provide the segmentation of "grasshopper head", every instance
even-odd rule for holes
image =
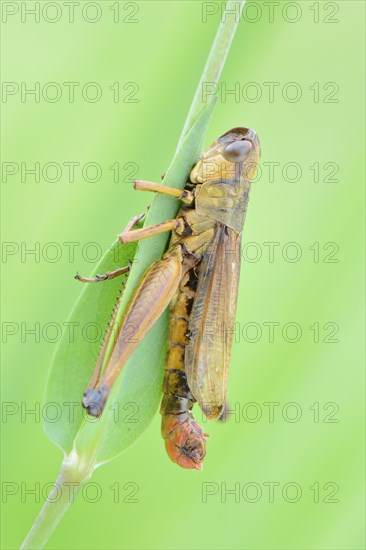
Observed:
[[[226,181],[231,180],[237,181],[243,177],[247,180],[252,180],[255,174],[260,155],[260,147],[259,140],[255,131],[247,128],[239,127],[230,130],[216,140],[201,157],[191,172],[191,181],[197,183],[203,183],[211,181],[216,182],[222,180]]]
[[[225,161],[230,163],[235,166],[240,166],[246,178],[250,180],[254,177],[259,160],[260,154],[260,145],[258,137],[255,131],[251,129],[238,127],[231,130],[226,133],[217,140],[217,151],[222,156]]]

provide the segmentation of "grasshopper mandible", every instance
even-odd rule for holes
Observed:
[[[177,197],[183,204],[176,218],[154,226],[132,229],[140,217],[133,218],[119,238],[122,243],[143,239],[164,231],[172,231],[169,247],[162,259],[153,263],[142,278],[127,307],[119,329],[119,336],[104,372],[100,373],[112,329],[112,319],[94,371],[83,398],[83,405],[91,416],[99,416],[102,412],[111,389],[119,374],[134,350],[170,303],[169,345],[166,359],[161,408],[163,436],[167,452],[172,461],[184,468],[201,469],[206,452],[205,443],[207,436],[193,417],[192,408],[196,401],[208,420],[219,419],[224,409],[239,281],[241,236],[251,183],[254,177],[260,154],[259,139],[253,130],[241,127],[230,130],[215,141],[197,162],[183,191],[146,181],[136,180],[133,188]],[[92,279],[76,276],[80,281],[97,282],[110,279],[127,272],[128,266]],[[132,343],[122,337],[124,329],[132,323],[138,330]]]

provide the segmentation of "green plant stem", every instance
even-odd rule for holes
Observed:
[[[82,460],[74,449],[63,461],[59,475],[49,496],[22,545],[22,549],[44,548],[49,538],[83,485],[90,477],[94,469],[96,457],[100,443],[102,427],[90,437],[87,433],[83,440],[81,436],[73,442],[80,445],[75,447],[82,455]],[[217,84],[227,56],[244,4],[246,0],[228,0],[226,7],[226,11],[221,22],[185,123],[179,142],[177,152],[181,149],[182,144],[190,131],[206,109],[210,112],[208,102],[203,101],[202,94],[202,83],[207,82]],[[181,158],[177,157],[174,170],[182,164],[179,177],[174,177],[173,185],[178,183],[184,185],[189,168],[195,160],[192,152],[192,159],[181,164]],[[202,142],[208,120],[206,125],[202,124],[200,131],[200,137]],[[149,217],[153,216],[154,204],[160,197],[155,199],[149,213]],[[162,238],[160,245],[161,254],[165,245]],[[236,9],[236,13],[227,13]]]
[[[83,464],[74,451],[63,461],[60,472],[56,480],[48,497],[23,543],[20,550],[24,550],[43,548],[65,513],[73,502],[84,484],[90,477],[93,469],[92,465]]]
[[[217,85],[228,54],[246,0],[228,0],[217,32],[201,77],[187,117],[180,137],[177,149],[178,151],[186,135],[198,117],[205,102],[203,100],[203,83],[212,83]]]

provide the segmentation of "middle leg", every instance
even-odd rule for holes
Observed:
[[[177,198],[186,204],[191,204],[194,199],[194,193],[190,191],[186,190],[182,190],[167,186],[143,180],[134,180],[134,189],[139,190],[159,193]]]

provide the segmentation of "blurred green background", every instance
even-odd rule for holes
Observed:
[[[363,242],[363,65],[364,3],[359,1],[270,3],[260,1],[247,4],[224,70],[217,105],[207,137],[207,144],[232,127],[242,125],[256,129],[262,144],[261,172],[252,192],[244,233],[244,250],[237,316],[239,336],[233,348],[228,391],[230,407],[238,412],[227,423],[206,425],[210,436],[203,472],[183,471],[168,461],[160,435],[160,415],[130,451],[95,472],[89,491],[77,498],[48,544],[48,548],[205,549],[364,549],[363,508],[363,266],[360,252]],[[2,396],[8,415],[2,417],[2,472],[3,492],[2,548],[18,548],[43,504],[42,490],[57,477],[62,454],[44,436],[40,415],[24,414],[41,402],[48,368],[55,345],[41,334],[47,323],[63,324],[80,292],[73,273],[91,273],[98,250],[105,251],[133,214],[143,212],[152,197],[133,191],[128,180],[137,177],[157,181],[170,162],[221,16],[223,2],[154,1],[77,3],[73,18],[66,2],[40,2],[39,22],[25,10],[34,8],[35,2],[3,2],[2,65],[7,94],[3,95],[3,158],[3,163],[2,196],[3,281],[2,291],[3,349]],[[29,168],[40,162],[40,179],[22,172],[21,162]],[[20,92],[36,86],[40,85],[40,100]],[[101,171],[95,183],[93,168],[81,170],[88,163],[97,163]],[[24,332],[38,323],[41,331],[40,339]],[[67,82],[76,82],[74,102],[69,100]],[[70,181],[66,163],[75,162],[75,181]],[[115,182],[111,166],[119,163],[119,182]],[[51,167],[41,173],[49,162],[59,163],[61,174]],[[102,92],[100,100],[92,102],[96,88]],[[71,242],[76,243],[74,258],[68,253]],[[274,323],[274,337],[270,338],[268,323]],[[131,488],[139,488],[130,503]],[[115,96],[118,81],[120,97]]]

